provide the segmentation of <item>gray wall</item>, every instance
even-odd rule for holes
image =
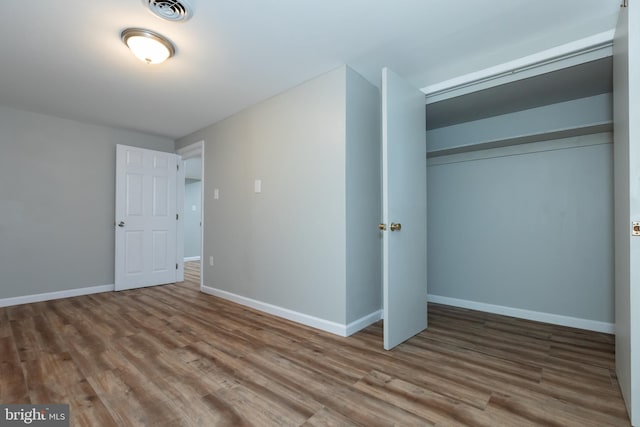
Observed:
[[[380,95],[377,88],[351,69],[347,67],[346,108],[346,195],[347,211],[346,215],[347,245],[347,324],[380,309],[382,305],[381,246],[381,236],[376,227],[381,221],[380,130]]]
[[[200,230],[201,210],[201,180],[185,179],[184,208],[184,258],[200,257],[201,245],[201,234]],[[192,210],[195,205],[196,211]]]
[[[173,151],[173,141],[169,139],[26,112],[0,106],[0,145],[2,152],[0,159],[0,219],[0,298],[5,298],[109,284],[114,284],[115,144],[124,144],[171,152]]]
[[[177,141],[178,148],[200,140],[205,140],[204,175],[206,193],[204,199],[204,261],[214,258],[214,266],[204,263],[204,285],[341,324],[346,321],[346,272],[345,105],[346,67],[341,67]],[[262,193],[254,193],[254,179],[262,179]],[[220,197],[217,201],[212,197],[217,187]]]
[[[613,281],[613,183],[611,135],[607,133],[555,141],[550,141],[433,158],[428,161],[428,265],[430,294],[472,301],[604,322],[614,322]]]

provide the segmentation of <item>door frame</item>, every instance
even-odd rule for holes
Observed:
[[[181,156],[181,167],[184,171],[184,161],[189,159],[201,157],[201,198],[200,221],[201,225],[200,230],[200,238],[201,242],[200,253],[200,289],[202,289],[204,285],[203,276],[203,269],[205,260],[204,251],[204,215],[205,205],[204,200],[205,190],[205,173],[204,160],[205,148],[204,139],[176,150],[176,154]],[[183,255],[181,265],[182,277],[184,277],[184,235],[183,237],[178,243],[178,250],[180,250]],[[182,211],[184,210],[184,196],[179,203],[178,209]],[[184,179],[182,183],[183,191],[184,189]],[[183,217],[184,219],[184,212],[182,212]]]

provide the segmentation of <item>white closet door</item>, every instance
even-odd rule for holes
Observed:
[[[412,87],[396,74],[386,68],[382,72],[382,128],[383,222],[386,226],[383,236],[383,292],[384,314],[384,348],[388,350],[427,328],[427,280],[426,199],[427,195],[426,180],[426,147],[425,98],[423,93]]]
[[[621,7],[614,42],[613,68],[614,74],[613,88],[614,86],[614,145],[615,249],[615,301],[616,323],[616,373],[633,426],[640,426],[640,237],[632,235],[635,222],[640,222],[640,28],[640,3],[630,0],[627,7]]]
[[[116,228],[115,285],[116,291],[175,282],[177,277],[177,205],[176,201],[178,156],[174,154],[126,146],[117,145],[116,180]]]

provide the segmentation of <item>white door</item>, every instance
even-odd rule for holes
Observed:
[[[382,181],[383,223],[387,228],[383,232],[383,293],[384,315],[384,348],[389,350],[425,329],[427,325],[427,271],[426,200],[427,196],[426,179],[426,145],[425,100],[424,94],[406,83],[403,79],[385,67],[382,72]]]
[[[613,67],[614,73],[614,141],[615,255],[616,369],[618,381],[633,425],[640,426],[640,262],[640,236],[633,236],[634,222],[640,222],[640,38],[640,3],[633,0],[628,2],[628,6],[620,8],[619,18],[614,43]]]
[[[177,171],[179,156],[174,154],[121,145],[117,145],[116,179],[115,258],[115,290],[122,290],[176,282],[178,262],[177,257]]]

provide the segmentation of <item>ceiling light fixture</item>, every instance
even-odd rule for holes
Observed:
[[[158,64],[163,62],[175,54],[175,47],[170,41],[161,35],[150,30],[138,28],[129,28],[122,31],[121,36],[122,41],[130,48],[134,55],[144,62],[151,64]]]

